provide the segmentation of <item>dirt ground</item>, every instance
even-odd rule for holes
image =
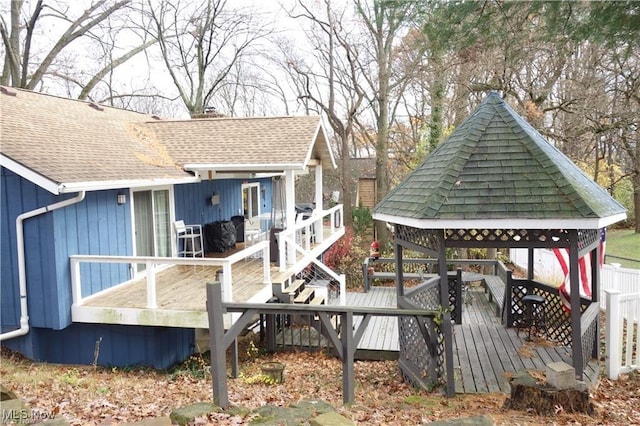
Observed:
[[[596,415],[567,413],[567,407],[558,407],[556,416],[541,417],[534,413],[502,409],[507,394],[460,395],[445,399],[438,390],[431,392],[417,390],[402,382],[396,361],[372,362],[355,362],[356,396],[354,405],[343,406],[341,361],[321,354],[296,353],[262,354],[260,349],[250,342],[241,349],[241,378],[228,380],[230,405],[252,409],[267,404],[283,406],[303,399],[321,399],[335,406],[341,414],[362,425],[417,425],[436,420],[487,414],[497,425],[640,425],[640,372],[625,375],[615,382],[603,378],[591,394]],[[172,409],[197,402],[212,400],[211,380],[206,360],[195,356],[171,372],[145,369],[124,369],[35,363],[3,349],[0,368],[2,386],[13,391],[33,409],[65,418],[73,425],[116,424],[169,415]],[[285,363],[284,384],[270,384],[261,378],[259,366],[267,360]],[[247,425],[252,416],[236,416],[220,413],[199,420],[203,424]]]

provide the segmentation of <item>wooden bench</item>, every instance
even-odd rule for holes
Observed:
[[[500,316],[503,308],[505,293],[505,289],[506,285],[501,278],[495,275],[484,275],[485,283],[485,291],[488,290],[488,296],[489,302],[495,302],[496,306],[496,316]]]

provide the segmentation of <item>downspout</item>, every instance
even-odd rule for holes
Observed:
[[[66,200],[35,209],[35,210],[25,212],[17,216],[16,221],[16,230],[17,252],[19,279],[20,307],[21,316],[20,319],[20,328],[6,333],[0,334],[0,341],[6,340],[25,335],[29,332],[29,322],[27,302],[27,295],[25,255],[23,222],[27,219],[83,201],[85,197],[85,191],[80,191],[77,196]]]

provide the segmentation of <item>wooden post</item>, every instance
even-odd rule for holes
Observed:
[[[207,283],[207,307],[209,323],[210,339],[211,367],[213,398],[215,404],[222,408],[226,408],[229,405],[226,373],[226,349],[224,345],[224,325],[222,299],[222,295],[220,282]]]
[[[570,269],[569,273],[570,285],[571,328],[572,342],[572,360],[577,379],[582,380],[584,369],[581,322],[581,305],[579,267],[579,254],[577,230],[571,230],[569,238],[570,245],[569,250],[569,265]]]
[[[527,276],[529,281],[535,280],[534,279],[534,254],[535,248],[530,246],[527,250]]]
[[[353,348],[354,344],[353,331],[353,312],[349,311],[341,314],[342,320],[342,337],[341,335],[342,349],[343,375],[343,403],[346,404],[352,403],[355,399],[354,374],[354,352]]]
[[[463,304],[462,297],[462,288],[463,284],[462,279],[462,270],[459,266],[456,271],[455,297],[455,318],[454,320],[456,324],[462,324],[462,308]]]
[[[439,249],[438,260],[438,272],[440,276],[440,301],[443,312],[442,324],[441,325],[444,337],[445,353],[446,389],[446,395],[452,398],[455,394],[455,385],[453,359],[453,334],[450,311],[447,309],[449,305],[448,286],[448,281],[446,259],[446,241],[444,235],[444,230],[438,235],[438,245]]]
[[[237,378],[239,374],[238,348],[238,343],[237,339],[234,339],[232,344],[231,345],[231,377],[233,378]]]
[[[607,316],[605,328],[606,358],[606,369],[609,379],[614,380],[618,380],[621,364],[621,346],[622,336],[620,302],[620,292],[616,290],[605,290],[606,296],[606,316]]]
[[[395,245],[395,256],[396,254],[395,261],[396,275],[397,283],[396,281],[397,291],[397,297],[401,297],[404,296],[404,290],[403,267],[403,247],[396,242]]]
[[[507,269],[505,276],[506,276],[505,291],[501,316],[503,326],[508,327],[512,327],[514,322],[512,304],[513,286],[512,271]]]
[[[146,278],[147,290],[146,288],[147,296],[147,308],[152,309],[157,308],[156,291],[156,278],[155,265],[153,262],[147,261],[146,264],[146,271],[147,275]]]
[[[599,262],[600,256],[600,232],[598,232],[598,243],[593,251],[591,251],[591,269],[592,267],[591,276],[591,290],[592,294],[591,301],[600,304],[600,273],[601,267]],[[600,359],[601,336],[601,329],[600,320],[599,316],[595,319],[596,323],[596,332],[594,333],[591,357],[595,359]]]

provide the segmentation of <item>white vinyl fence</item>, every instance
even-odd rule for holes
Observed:
[[[638,339],[640,339],[640,293],[630,294],[622,294],[616,290],[606,290],[606,309],[607,313],[605,338],[606,350],[606,368],[609,379],[617,380],[619,374],[640,369],[640,364],[638,354]]]
[[[610,379],[617,379],[620,374],[636,369],[640,369],[640,364],[638,356],[640,333],[638,328],[640,320],[640,270],[627,268],[622,268],[617,264],[612,265],[606,264],[601,269],[600,293],[599,298],[601,309],[606,310],[606,368]],[[560,285],[563,280],[563,273],[552,251],[544,249],[534,249],[534,274],[536,279],[546,283]],[[510,261],[523,268],[527,269],[527,249],[510,249]]]

